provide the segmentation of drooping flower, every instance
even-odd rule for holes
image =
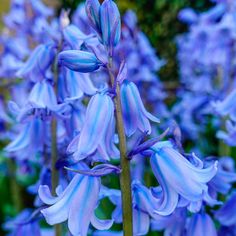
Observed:
[[[39,223],[37,219],[30,219],[32,212],[33,211],[29,209],[25,209],[16,216],[15,218],[8,221],[4,223],[3,228],[8,231],[10,231],[10,235],[9,233],[8,236],[16,236],[14,235],[20,236],[24,236],[32,234],[36,236],[40,236],[41,235],[40,231],[40,227]]]
[[[79,50],[80,49],[82,44],[87,40],[92,37],[94,36],[92,35],[86,35],[82,32],[81,32],[79,28],[72,24],[69,25],[63,29],[63,34],[65,42],[72,48],[70,49],[75,49]]]
[[[64,221],[68,220],[68,227],[72,235],[75,236],[81,235],[82,236],[86,236],[87,234],[90,223],[96,228],[100,230],[107,230],[112,226],[113,222],[112,220],[101,220],[96,217],[94,210],[96,209],[99,198],[100,184],[100,178],[98,177],[85,176],[78,174],[76,174],[71,181],[64,191],[57,189],[58,196],[54,197],[50,194],[50,191],[47,185],[40,186],[39,191],[39,196],[44,203],[51,206],[42,210],[41,211],[45,218],[48,224],[52,225],[64,222]]]
[[[98,93],[92,97],[88,105],[85,118],[85,122],[79,135],[75,137],[69,146],[68,151],[73,153],[74,160],[81,160],[97,152],[100,154],[97,158],[107,161],[112,157],[114,158],[118,155],[118,151],[114,144],[114,107],[112,99],[106,94],[102,93]]]
[[[63,100],[66,101],[75,101],[83,97],[84,94],[89,95],[91,95],[90,96],[95,94],[97,90],[90,79],[90,75],[87,73],[79,73],[75,71],[70,70],[66,68],[65,68],[64,72],[64,76],[61,77],[59,83],[60,92]]]
[[[234,162],[232,158],[228,157],[221,157],[219,160],[218,169],[216,174],[209,183],[209,190],[212,191],[218,192],[223,194],[227,194],[231,188],[233,183],[236,182],[236,175],[234,166]]]
[[[134,197],[132,206],[133,210],[133,233],[135,236],[138,235],[146,235],[148,232],[150,224],[150,217],[149,213],[151,213],[151,215],[154,215],[154,210],[151,206],[155,207],[155,206],[151,200],[152,196],[149,190],[143,186],[144,187],[144,192],[143,189],[138,190],[141,186],[142,187],[141,183],[135,181],[132,185],[132,192]],[[120,190],[112,189],[105,189],[104,194],[104,196],[107,196],[110,200],[116,207],[112,213],[112,219],[114,219],[114,222],[118,223],[122,223],[122,209],[121,192]]]
[[[111,0],[106,0],[101,4],[100,9],[100,21],[102,36],[102,40],[103,44],[111,49],[117,45],[120,39],[121,31],[121,25],[120,14],[117,5]]]
[[[149,135],[151,132],[151,126],[149,120],[153,121],[154,122],[159,122],[159,119],[158,119],[148,112],[145,108],[141,99],[137,86],[132,82],[125,80],[121,86],[121,100],[123,119],[124,119],[125,131],[127,136],[131,136],[133,134],[138,130],[139,130],[144,133],[146,131]]]
[[[46,136],[45,135],[47,129],[49,128],[46,123],[44,123],[41,119],[35,118],[28,122],[28,123],[21,125],[17,135],[12,137],[14,137],[12,141],[5,147],[5,151],[10,152],[17,152],[21,151],[22,153],[18,156],[22,159],[30,157],[29,156],[29,152],[32,155],[43,150],[44,144],[48,141],[48,137]],[[28,150],[24,152],[23,151],[23,150]]]
[[[236,224],[236,203],[235,205],[236,197],[236,192],[233,192],[229,197],[228,199],[222,207],[215,213],[215,217],[222,225],[227,226],[231,226]]]
[[[31,55],[22,67],[17,73],[17,77],[18,76],[25,78],[30,79],[35,82],[40,81],[45,78],[45,75],[47,70],[51,64],[55,56],[56,50],[55,45],[53,44],[44,44],[37,46],[34,50]]]
[[[217,133],[217,138],[222,139],[227,145],[232,146],[236,146],[236,127],[235,122],[233,122],[229,120],[228,119],[225,123],[225,127],[226,131],[224,130],[219,130]]]
[[[236,109],[234,105],[236,101],[236,90],[233,90],[223,101],[219,101],[214,104],[215,107],[217,112],[221,115],[224,116],[229,115],[232,120],[236,121]]]
[[[67,50],[60,53],[59,54],[58,58],[59,64],[68,68],[74,71],[79,71],[77,72],[85,73],[92,72],[98,70],[101,65],[102,67],[102,61],[101,63],[93,53],[84,51],[76,50]]]
[[[201,212],[201,213],[194,214],[191,218],[189,224],[187,228],[186,236],[217,236],[217,234],[215,226],[213,221],[210,216],[206,213],[205,212]]]
[[[152,231],[160,231],[164,230],[164,235],[167,236],[173,235],[177,236],[181,236],[184,235],[185,230],[185,226],[187,218],[187,211],[185,207],[181,208],[176,208],[176,209],[171,215],[165,216],[157,215],[151,222],[151,227]]]
[[[208,197],[208,188],[207,184],[215,175],[217,171],[217,162],[207,168],[196,167],[170,145],[170,144],[164,142],[162,143],[158,143],[151,148],[154,151],[151,157],[150,161],[152,169],[158,181],[161,186],[163,193],[162,207],[160,209],[160,214],[166,215],[166,212],[172,213],[176,207],[178,203],[180,196],[190,202],[198,202],[198,201]]]
[[[19,107],[15,102],[11,101],[9,103],[9,108],[14,115],[16,116],[18,121],[23,122],[32,118],[36,117],[40,117],[41,119],[45,119],[52,116],[52,114],[59,116],[64,118],[69,115],[70,107],[66,104],[65,103],[59,104],[57,103],[57,99],[52,85],[49,81],[45,80],[36,83],[32,89],[27,99],[24,103],[22,107]]]

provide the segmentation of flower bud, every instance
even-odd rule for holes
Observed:
[[[120,14],[116,4],[111,0],[105,0],[102,4],[100,8],[100,20],[102,36],[102,40],[103,44],[111,48],[116,46],[118,43],[120,38],[121,30],[121,25]]]
[[[86,12],[91,26],[99,33],[100,33],[100,18],[99,16],[100,4],[98,0],[87,0],[85,4]]]
[[[79,71],[77,72],[85,73],[92,72],[98,69],[102,64],[96,57],[93,53],[77,50],[68,50],[60,53],[58,57],[58,60],[60,64],[74,71]]]

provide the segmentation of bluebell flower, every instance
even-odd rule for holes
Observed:
[[[41,119],[35,118],[25,124],[21,125],[18,131],[17,135],[13,136],[13,140],[5,147],[5,151],[10,152],[20,152],[20,155],[19,155],[21,159],[28,158],[29,158],[29,153],[34,154],[38,152],[42,152],[43,150],[44,145],[48,140],[46,135],[45,137],[46,129],[48,128],[47,125]],[[24,152],[23,150],[28,150]]]
[[[86,0],[85,7],[86,11],[89,21],[90,24],[95,31],[100,35],[101,31],[100,20],[100,4],[98,0]]]
[[[121,23],[120,14],[117,5],[111,0],[106,0],[101,4],[100,11],[100,23],[101,27],[102,39],[103,44],[111,49],[117,45],[120,39],[121,31]]]
[[[202,213],[195,214],[192,216],[188,225],[187,228],[186,236],[217,236],[217,232],[213,221],[210,216],[206,213],[204,212],[200,212]]]
[[[63,34],[65,42],[72,48],[70,49],[75,49],[79,50],[84,42],[94,36],[92,35],[86,35],[82,32],[81,32],[79,28],[72,24],[69,25],[63,29]]]
[[[43,44],[36,47],[28,59],[22,67],[17,73],[17,76],[25,78],[30,79],[35,82],[39,81],[45,78],[45,75],[47,70],[52,63],[54,59],[56,53],[56,49],[54,44]]]
[[[215,212],[215,217],[222,225],[227,226],[232,226],[236,224],[236,203],[235,205],[236,197],[236,192],[233,192],[229,197],[225,203],[220,209]]]
[[[152,169],[158,181],[161,186],[163,192],[163,196],[162,206],[160,209],[161,213],[159,214],[167,215],[173,212],[177,205],[180,197],[182,197],[190,202],[196,202],[208,197],[208,188],[207,184],[215,175],[217,171],[217,162],[207,168],[200,168],[195,166],[190,162],[187,159],[174,149],[172,148],[170,144],[163,142],[165,143],[158,143],[151,148],[153,151],[150,161]]]
[[[23,122],[27,120],[29,120],[33,117],[39,117],[42,119],[46,119],[52,116],[53,115],[57,115],[58,117],[65,118],[69,116],[70,114],[70,107],[66,104],[65,103],[59,104],[58,105],[57,100],[53,87],[49,81],[45,80],[39,82],[37,82],[32,89],[27,99],[24,104],[20,107],[14,102],[13,101],[9,102],[9,107],[12,113],[16,116],[18,121]]]
[[[139,192],[139,187],[142,186],[139,182],[132,184],[132,190],[134,198],[133,201],[133,233],[135,236],[138,235],[146,235],[148,232],[150,224],[150,217],[148,213],[150,212],[154,213],[152,206],[155,207],[152,202],[148,202],[151,198],[151,194],[143,185],[144,189],[144,192],[141,188]],[[105,189],[104,197],[105,196],[107,196],[110,200],[116,207],[112,213],[112,220],[113,218],[115,223],[122,223],[122,207],[121,194],[120,190],[112,189]],[[147,194],[148,196],[145,195]]]
[[[62,98],[65,101],[75,101],[83,97],[85,95],[83,94],[90,95],[94,95],[97,91],[96,87],[95,87],[90,79],[90,75],[87,73],[80,73],[70,70],[66,68],[64,71],[64,76],[61,77],[60,80],[59,86]]]
[[[234,162],[232,158],[228,157],[221,157],[219,160],[218,169],[216,174],[209,183],[209,191],[211,192],[213,191],[217,193],[218,192],[223,194],[227,194],[231,188],[234,182],[236,182],[236,175],[234,166]]]
[[[164,229],[164,235],[167,236],[175,235],[176,236],[183,236],[185,232],[185,228],[187,217],[187,211],[185,207],[181,208],[176,208],[176,210],[171,214],[167,216],[165,216],[157,215],[151,222],[151,227],[152,231],[163,231]]]
[[[147,111],[146,110],[141,99],[138,89],[134,83],[129,81],[125,80],[121,86],[121,100],[123,119],[124,119],[125,131],[126,135],[129,136],[133,135],[137,130],[139,130],[144,133],[146,131],[149,135],[151,132],[151,126],[149,120],[153,121],[154,122],[159,122],[159,120]]]
[[[100,154],[96,155],[98,159],[108,161],[111,157],[113,158],[118,156],[118,151],[114,143],[114,134],[115,130],[114,123],[114,107],[112,99],[108,95],[100,93],[93,96],[90,101],[87,108],[85,119],[82,129],[79,135],[75,137],[69,146],[68,151],[73,153],[74,160],[81,160],[97,152]]]
[[[137,17],[134,11],[130,10],[128,10],[125,14],[123,18],[123,20],[126,26],[128,26],[130,30],[135,30],[135,29],[137,26],[138,20],[137,22]]]
[[[14,78],[16,73],[23,65],[23,63],[21,61],[11,54],[5,54],[4,57],[5,58],[1,61],[0,74],[1,77]]]
[[[112,226],[113,222],[112,220],[101,220],[96,217],[94,211],[97,206],[99,198],[100,184],[100,178],[96,177],[85,176],[78,174],[76,174],[71,181],[64,191],[57,189],[58,196],[54,197],[50,194],[49,186],[45,185],[39,187],[39,195],[41,199],[45,204],[50,205],[49,207],[42,210],[41,211],[45,218],[48,224],[53,225],[64,222],[64,221],[68,220],[68,227],[72,235],[77,236],[77,235],[86,236],[87,234],[90,223],[96,228],[100,230],[107,230]]]
[[[222,139],[227,145],[232,146],[236,146],[236,127],[235,122],[233,122],[229,120],[228,119],[225,123],[225,124],[226,131],[220,130],[217,132],[217,138]]]
[[[5,223],[4,222],[3,228],[8,231],[10,231],[10,235],[9,233],[8,236],[16,236],[14,235],[20,236],[24,236],[32,234],[36,236],[41,236],[39,223],[37,219],[30,219],[32,212],[32,210],[28,209],[26,209],[21,212],[13,219],[10,220]]]
[[[68,50],[60,53],[59,52],[58,60],[61,65],[66,67],[74,71],[85,73],[92,72],[98,70],[101,65],[102,67],[102,64],[94,54],[90,52],[75,50]]]
[[[220,115],[225,116],[229,115],[232,120],[236,121],[236,109],[234,105],[236,101],[236,90],[234,90],[222,101],[215,102],[214,107],[215,105],[216,110]]]

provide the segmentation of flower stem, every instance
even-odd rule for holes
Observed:
[[[116,96],[114,100],[115,108],[116,120],[117,130],[119,138],[119,148],[120,152],[121,168],[122,170],[120,176],[120,185],[122,197],[122,204],[123,224],[123,232],[124,236],[131,236],[133,235],[132,216],[132,203],[131,182],[130,167],[130,163],[127,157],[126,138],[124,130],[124,126],[121,107],[120,88],[118,83],[115,87],[116,87]],[[109,71],[109,75],[111,80],[112,86],[114,86],[115,80],[114,76],[112,72],[112,60],[110,59],[108,71]]]
[[[10,183],[12,198],[15,209],[18,214],[24,207],[22,196],[22,190],[18,183],[17,184],[16,175],[16,165],[14,160],[13,159],[9,159],[7,162],[9,170],[10,178]]]
[[[51,177],[52,193],[55,197],[56,193],[56,188],[59,182],[59,175],[58,171],[56,167],[56,163],[58,158],[57,136],[57,121],[55,117],[52,117],[51,126]],[[57,95],[58,79],[58,69],[57,56],[55,57],[54,68],[54,90],[56,95]],[[61,224],[58,224],[54,226],[55,232],[55,236],[61,236],[62,234],[62,228]]]

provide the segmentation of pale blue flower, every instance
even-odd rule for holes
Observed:
[[[53,225],[64,222],[64,221],[68,221],[68,227],[70,231],[73,236],[87,236],[88,230],[90,223],[96,228],[100,230],[107,230],[112,226],[113,222],[112,220],[101,220],[96,217],[94,211],[97,206],[99,198],[100,184],[100,178],[96,177],[85,176],[78,174],[76,174],[68,185],[65,190],[62,191],[58,186],[57,191],[58,196],[54,197],[50,194],[49,186],[45,185],[41,185],[39,189],[39,196],[44,203],[51,206],[42,210],[41,211],[45,218],[48,224]]]

